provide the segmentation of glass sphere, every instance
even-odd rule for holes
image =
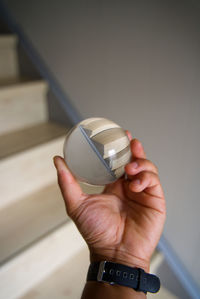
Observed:
[[[88,118],[79,123],[74,127],[70,131],[66,137],[64,145],[64,158],[73,175],[80,181],[93,185],[103,185],[111,183],[115,181],[124,174],[124,166],[131,161],[131,157],[130,142],[124,130],[117,124],[107,119],[101,118]]]

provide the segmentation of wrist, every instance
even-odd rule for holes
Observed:
[[[144,270],[144,271],[148,273],[150,268],[150,261],[147,259],[143,259],[129,254],[120,250],[114,249],[116,250],[109,250],[111,249],[105,250],[106,249],[102,250],[94,250],[96,251],[90,250],[90,260],[91,262],[104,261],[104,260],[126,265],[131,267],[140,268]]]
[[[81,299],[91,299],[89,298],[96,299],[102,299],[102,297],[107,298],[119,299],[123,298],[130,299],[134,298],[135,299],[145,299],[147,295],[142,292],[138,292],[133,289],[122,286],[116,285],[112,285],[96,282],[90,281],[86,283]]]

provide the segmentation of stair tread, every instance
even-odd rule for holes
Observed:
[[[31,290],[19,299],[32,299],[57,298],[62,299],[66,298],[75,299],[80,298],[83,288],[85,284],[86,276],[89,264],[89,252],[86,246],[78,252],[80,253],[73,256],[70,261],[69,261],[60,267],[40,283],[36,285],[36,287]]]
[[[0,79],[0,98],[3,98],[1,97],[11,93],[21,92],[25,92],[27,88],[31,88],[40,87],[46,89],[47,89],[48,85],[48,84],[45,80],[41,79],[31,79],[27,78],[15,77],[16,78],[12,78]]]
[[[18,39],[17,35],[13,34],[1,34],[0,37],[0,47],[6,47],[14,45],[17,43]]]
[[[48,122],[44,123],[42,123],[29,127],[11,132],[6,134],[0,135],[0,159],[2,159],[11,155],[38,145],[49,141],[60,136],[65,135],[68,130],[66,127],[54,123]]]
[[[37,81],[35,82],[46,82],[45,80],[41,79],[33,79],[22,77],[15,77],[13,78],[1,78],[0,81],[0,86],[1,88],[5,87],[9,87],[14,85],[16,85],[14,86],[19,85],[27,83],[33,82]]]
[[[56,155],[62,155],[62,149],[65,137],[59,137],[31,148],[8,157],[4,159],[0,160],[0,186],[1,194],[0,207],[2,208],[14,202],[15,201],[30,195],[32,193],[39,191],[40,189],[53,183],[56,181],[56,174],[52,159]]]
[[[48,83],[44,80],[31,80],[21,79],[14,78],[16,79],[4,80],[5,81],[0,80],[0,134],[5,134],[14,130],[22,129],[27,126],[31,126],[35,125],[39,123],[48,121],[47,95],[48,87]]]
[[[55,183],[41,190],[40,191],[10,205],[0,211],[0,227],[3,228],[0,232],[0,263],[1,263],[34,241],[46,234],[52,229],[67,220],[64,203],[57,184]]]

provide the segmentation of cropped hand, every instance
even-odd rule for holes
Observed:
[[[67,212],[74,222],[88,245],[90,252],[91,261],[109,260],[135,267],[139,267],[149,271],[150,258],[158,242],[162,232],[166,215],[165,202],[164,195],[159,178],[156,166],[150,161],[146,159],[145,153],[142,145],[137,139],[131,140],[132,161],[125,166],[126,175],[119,179],[114,183],[107,185],[102,194],[94,194],[90,195],[83,193],[81,188],[78,182],[69,170],[63,158],[56,156],[54,160],[58,175],[58,181],[65,203]]]

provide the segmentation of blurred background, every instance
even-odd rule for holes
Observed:
[[[89,262],[88,250],[72,222],[66,217],[64,205],[57,186],[56,175],[52,161],[54,155],[61,154],[65,136],[70,128],[83,118],[98,116],[108,118],[127,129],[144,144],[148,158],[158,166],[162,183],[165,191],[167,206],[167,219],[164,231],[157,249],[152,259],[151,272],[156,274],[161,278],[162,287],[159,293],[147,298],[200,298],[200,224],[199,220],[200,202],[199,198],[200,168],[200,58],[200,4],[198,0],[84,0],[47,0],[0,0],[0,299],[23,298],[79,298],[84,284]],[[91,192],[101,192],[95,189],[85,190]]]

